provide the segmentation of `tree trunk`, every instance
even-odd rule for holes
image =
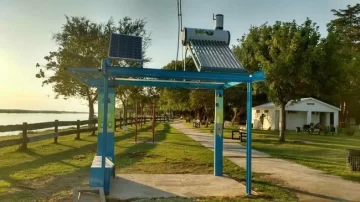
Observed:
[[[88,120],[93,120],[94,118],[94,101],[93,101],[90,99],[89,101],[88,99],[89,105],[88,104],[89,109],[89,113]],[[89,126],[88,127],[90,128],[96,126],[92,123],[87,125]],[[90,135],[92,136],[96,135],[95,134],[94,130]]]
[[[285,142],[285,118],[286,120],[285,115],[285,104],[280,104],[281,109],[280,110],[280,124],[279,137],[279,141],[281,142]]]
[[[241,123],[240,122],[240,115],[245,112],[245,109],[244,108],[240,108],[239,111],[237,107],[235,111],[233,108],[234,114],[234,116],[232,120],[232,126],[233,126],[236,119],[237,118],[239,118],[238,120],[239,126]]]
[[[124,123],[125,127],[127,124],[127,116],[128,118],[127,113],[127,102],[125,99],[123,102],[123,115]]]
[[[90,101],[89,102],[89,115],[88,120],[93,120],[94,116],[94,102]]]
[[[233,110],[234,114],[232,119],[231,124],[233,126],[237,116],[237,111],[238,109],[237,108],[233,108]]]

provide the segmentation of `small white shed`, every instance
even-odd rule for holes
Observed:
[[[296,130],[296,126],[297,127],[303,128],[303,125],[312,123],[316,124],[319,123],[325,126],[334,126],[336,129],[339,124],[339,113],[340,109],[336,107],[316,99],[310,97],[308,98],[302,98],[299,102],[295,102],[289,101],[285,107],[286,115],[286,130]],[[254,129],[273,130],[278,130],[279,128],[280,108],[272,103],[267,103],[252,108],[252,121]]]

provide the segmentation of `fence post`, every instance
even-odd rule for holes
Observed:
[[[75,139],[78,140],[80,139],[80,120],[77,120],[77,135]]]
[[[120,116],[120,122],[119,127],[121,130],[122,124],[122,120],[123,120]]]
[[[22,150],[27,149],[27,144],[28,140],[27,133],[27,122],[23,122],[22,137],[22,142],[19,149]]]
[[[116,126],[117,120],[116,122],[116,117],[114,117],[114,132],[116,132]]]
[[[55,127],[54,132],[57,133],[58,131],[58,120],[55,120]],[[58,136],[54,137],[54,143],[58,143],[58,137],[56,137]]]

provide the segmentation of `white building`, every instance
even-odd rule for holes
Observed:
[[[339,124],[339,113],[340,109],[336,107],[310,97],[311,98],[303,98],[298,102],[295,103],[291,101],[287,103],[285,107],[286,115],[286,130],[296,130],[296,127],[300,127],[302,130],[303,125],[312,123],[316,124],[319,123],[325,126],[333,126],[336,128]],[[266,104],[260,105],[252,108],[252,121],[254,129],[273,130],[279,130],[280,107],[274,105],[274,103],[268,103]],[[263,123],[262,123],[261,118],[263,116]]]

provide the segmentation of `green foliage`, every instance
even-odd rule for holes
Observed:
[[[163,88],[158,90],[160,93],[159,103],[160,103],[162,111],[163,110],[184,111],[191,110],[190,103],[190,90],[188,89],[172,88]],[[183,61],[171,61],[171,62],[163,67],[163,69],[168,70],[184,71]],[[194,63],[191,58],[187,58],[186,61],[185,70],[188,71],[197,71],[196,67]]]
[[[334,15],[337,17],[329,23],[329,27],[333,28],[332,32],[333,31],[340,34],[342,36],[341,40],[349,42],[351,46],[355,46],[358,51],[360,50],[360,44],[357,42],[360,42],[360,4],[358,3],[353,6],[349,5],[348,5],[346,9],[337,9],[339,10],[333,9],[331,10]]]
[[[252,72],[261,69],[265,72],[266,80],[263,84],[258,84],[254,85],[255,91],[261,92],[265,92],[273,102],[281,106],[283,114],[279,117],[281,121],[280,140],[284,141],[285,115],[284,110],[285,104],[291,100],[297,100],[306,95],[312,93],[312,70],[318,67],[314,60],[314,56],[320,37],[317,26],[308,18],[303,24],[299,25],[295,22],[281,22],[277,21],[274,25],[270,25],[264,24],[258,27],[254,26],[250,28],[249,34],[245,35],[239,40],[240,44],[234,47],[234,53],[244,65]]]
[[[160,105],[163,110],[172,110],[174,111],[179,110],[181,111],[190,110],[190,106],[189,97],[190,90],[186,89],[185,89],[165,88],[160,90],[160,96],[160,100],[159,98]]]
[[[147,23],[143,20],[139,20],[132,21],[131,17],[125,17],[116,24],[112,18],[105,23],[95,23],[84,17],[70,17],[66,16],[66,23],[62,26],[61,31],[53,35],[53,39],[59,48],[43,58],[46,60],[45,65],[36,64],[36,67],[40,67],[39,73],[35,76],[43,80],[43,85],[52,85],[56,98],[60,97],[68,98],[73,97],[87,100],[89,107],[89,118],[92,118],[94,112],[93,105],[97,99],[97,95],[96,88],[92,88],[85,85],[70,76],[65,69],[68,67],[81,67],[98,68],[102,59],[107,57],[110,34],[116,32],[124,34],[139,36],[143,36],[143,50],[144,52],[150,43],[149,35],[144,28]],[[134,66],[139,65],[134,63],[116,62],[118,65],[129,66]]]
[[[120,99],[124,110],[124,117],[127,117],[127,108],[129,104],[135,106],[136,102],[141,102],[143,106],[144,104],[150,105],[156,98],[153,93],[153,88],[146,88],[135,86],[119,86],[116,90],[116,94],[118,99]],[[143,51],[143,55],[145,63],[150,61],[151,59],[146,57],[146,51],[151,43],[150,34],[146,31],[145,27],[147,23],[144,19],[137,19],[133,21],[130,17],[125,17],[119,21],[119,27],[113,27],[114,31],[122,34],[142,37],[143,41],[143,45],[142,49]],[[141,65],[137,62],[127,61],[123,61],[116,64],[117,65],[129,67],[138,67]]]
[[[335,59],[337,63],[334,65],[338,65],[343,73],[341,77],[342,84],[339,93],[337,94],[336,101],[340,104],[342,112],[341,121],[347,121],[349,117],[355,117],[360,118],[360,102],[359,104],[360,96],[360,79],[359,81],[360,73],[360,31],[360,3],[353,6],[348,5],[346,9],[332,10],[332,12],[337,17],[328,24],[328,29],[329,33],[327,39],[331,43],[335,46],[333,53],[329,59]]]
[[[356,129],[355,129],[351,127],[347,128],[345,128],[342,130],[342,134],[343,133],[348,136],[354,136],[356,132]]]
[[[214,90],[207,90],[200,89],[196,90],[191,90],[190,95],[190,104],[191,108],[195,110],[198,109],[202,109],[202,108],[208,113],[214,112],[215,97]]]
[[[111,32],[106,25],[98,24],[92,22],[84,17],[70,17],[66,16],[66,22],[62,27],[61,31],[53,35],[53,39],[58,46],[57,51],[49,52],[49,55],[44,57],[47,63],[41,67],[37,62],[36,66],[41,68],[36,77],[43,79],[43,85],[52,85],[53,90],[56,94],[56,98],[62,96],[66,98],[71,97],[85,98],[90,101],[95,101],[96,95],[95,89],[90,88],[82,84],[76,80],[70,77],[66,70],[67,67],[98,67],[101,60],[106,57],[109,38]],[[108,20],[107,25],[111,24],[112,22]]]
[[[314,66],[313,55],[320,38],[317,25],[310,20],[308,18],[303,24],[299,25],[294,22],[277,22],[272,26],[265,24],[259,27],[251,27],[249,35],[243,36],[240,41],[240,45],[234,48],[235,53],[243,64],[251,71],[255,71],[260,69],[264,70],[266,77],[265,85],[261,90],[266,92],[271,100],[277,104],[286,104],[289,100],[298,99],[305,94],[309,93],[309,88],[312,84],[309,78],[311,70]]]

